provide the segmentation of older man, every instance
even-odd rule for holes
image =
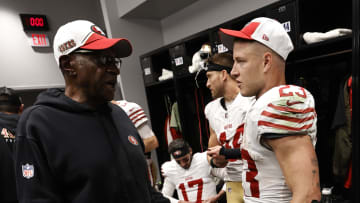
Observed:
[[[65,79],[65,90],[51,89],[41,94],[33,107],[27,109],[19,121],[16,155],[16,171],[19,202],[35,202],[50,203],[67,202],[71,203],[96,202],[116,203],[120,202],[137,203],[170,202],[159,193],[155,192],[151,186],[147,177],[146,163],[143,153],[143,144],[137,131],[125,112],[110,102],[113,98],[122,58],[131,55],[132,48],[128,40],[122,38],[114,39],[107,38],[100,28],[88,21],[82,20],[76,20],[59,27],[54,39],[54,51],[55,59]]]

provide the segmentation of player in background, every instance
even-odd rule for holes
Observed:
[[[320,201],[321,197],[320,190],[318,162],[315,151],[316,135],[316,126],[317,116],[315,110],[314,99],[310,92],[299,86],[286,85],[285,74],[285,62],[289,53],[293,50],[293,45],[289,36],[281,24],[275,20],[262,17],[251,20],[241,31],[233,30],[219,29],[225,34],[222,39],[226,45],[229,37],[233,39],[233,53],[234,63],[231,75],[235,78],[242,95],[247,97],[252,96],[256,98],[246,116],[244,135],[241,150],[241,154],[244,165],[243,177],[244,197],[246,203],[280,203],[284,202],[299,203],[307,203]]]
[[[162,174],[164,178],[164,182],[162,190],[163,195],[169,198],[172,203],[184,203],[188,202],[205,203],[214,203],[226,192],[222,190],[217,194],[216,191],[216,184],[214,180],[214,175],[218,176],[221,171],[212,168],[209,163],[210,159],[205,152],[192,154],[192,149],[187,142],[180,138],[171,142],[168,149],[169,152],[174,159],[163,164],[161,168]],[[178,200],[172,197],[175,189],[177,190]]]
[[[21,98],[13,89],[5,87],[0,87],[0,165],[1,163],[0,172],[0,203],[17,203],[17,198],[15,178],[14,157],[16,134],[17,124],[24,107]]]
[[[214,100],[207,104],[205,108],[205,115],[209,122],[210,129],[209,150],[217,149],[232,150],[240,157],[240,148],[244,126],[244,119],[246,112],[250,105],[252,98],[244,97],[240,94],[240,90],[236,83],[236,81],[231,77],[230,72],[234,62],[231,54],[227,53],[219,53],[221,54],[216,54],[209,58],[206,67],[206,75],[208,79],[206,85],[210,90]],[[228,203],[236,203],[243,202],[242,175],[242,161],[239,159],[228,159],[228,163],[225,168],[227,175],[224,179],[226,183],[226,195]],[[218,156],[213,156],[213,163],[219,166],[219,161]]]
[[[152,130],[148,124],[148,119],[144,111],[141,106],[135,103],[124,100],[120,100],[116,101],[113,100],[112,102],[122,108],[126,113],[138,131],[140,136],[142,139],[145,146],[145,154],[148,167],[148,172],[150,177],[151,185],[154,186],[156,181],[160,174],[159,174],[157,165],[156,152],[155,150],[159,145],[157,138]]]

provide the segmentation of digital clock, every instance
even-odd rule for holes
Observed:
[[[45,15],[31,14],[20,14],[21,22],[22,20],[23,29],[26,31],[48,31],[49,29],[48,23]]]

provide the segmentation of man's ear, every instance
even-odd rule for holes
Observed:
[[[76,75],[76,72],[74,68],[71,64],[71,57],[68,55],[64,55],[59,58],[59,65],[62,72],[66,74],[71,76],[72,75]]]
[[[61,69],[64,69],[69,67],[70,65],[70,56],[68,55],[62,55],[59,59],[59,65]]]
[[[229,73],[225,70],[221,70],[221,76],[223,81],[225,81],[227,77],[226,77],[228,74]]]
[[[265,52],[264,55],[264,63],[263,61],[264,65],[263,63],[264,67],[264,73],[269,71],[272,65],[273,60],[272,56],[273,57],[271,53],[269,52]]]

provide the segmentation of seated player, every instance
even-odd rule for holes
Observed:
[[[216,184],[213,176],[222,172],[216,171],[220,169],[213,169],[209,163],[211,158],[207,156],[206,152],[193,154],[192,149],[187,142],[182,139],[176,139],[170,143],[168,150],[171,155],[174,159],[163,164],[161,168],[164,178],[164,184],[162,190],[163,195],[170,199],[171,203],[197,202],[215,202],[226,192],[222,189],[217,195],[216,190]],[[179,201],[172,197],[173,193],[176,188]]]

